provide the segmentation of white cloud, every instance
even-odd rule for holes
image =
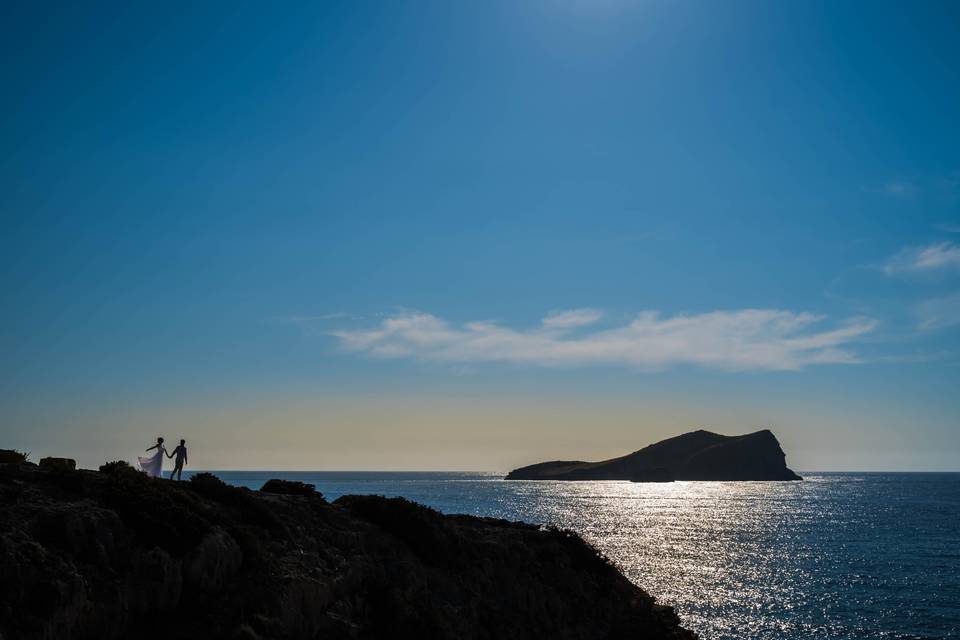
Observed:
[[[817,331],[813,328],[825,319],[814,314],[765,309],[722,311],[662,318],[657,312],[642,312],[625,325],[572,335],[555,329],[587,326],[600,320],[600,312],[584,309],[548,315],[536,329],[515,329],[489,322],[473,322],[456,327],[428,313],[410,312],[385,319],[373,328],[330,332],[349,350],[379,358],[412,358],[424,361],[465,364],[495,362],[552,367],[571,367],[591,365],[618,365],[647,370],[657,370],[684,364],[724,370],[797,370],[812,364],[860,363],[858,356],[848,348],[850,342],[874,329],[875,322],[866,318],[852,318],[833,328]]]
[[[960,246],[949,242],[943,242],[922,247],[909,247],[892,256],[881,269],[888,275],[907,273],[929,272],[943,269],[960,267]]]

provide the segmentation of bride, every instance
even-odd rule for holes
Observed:
[[[151,457],[142,457],[138,456],[139,465],[141,470],[149,476],[154,477],[161,477],[163,458],[166,450],[163,444],[164,440],[162,437],[157,437],[157,443],[146,450],[148,452],[156,448],[156,453]]]

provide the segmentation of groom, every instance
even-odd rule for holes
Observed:
[[[174,474],[177,474],[177,481],[181,480],[182,469],[184,464],[187,462],[187,450],[185,446],[185,440],[181,438],[179,446],[176,447],[172,453],[167,455],[171,458],[176,457],[174,469],[171,471],[169,479],[173,480]]]

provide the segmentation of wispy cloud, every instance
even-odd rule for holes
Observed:
[[[918,319],[918,328],[922,330],[935,330],[960,325],[960,292],[927,300],[918,304],[915,311]]]
[[[942,242],[920,247],[908,247],[890,258],[881,268],[888,275],[907,273],[927,272],[960,267],[960,246],[950,242]]]
[[[389,317],[372,328],[332,331],[346,349],[378,358],[410,358],[425,361],[463,364],[468,363],[497,362],[548,367],[572,367],[592,365],[617,365],[646,370],[659,370],[678,365],[693,365],[706,368],[737,371],[762,370],[798,370],[810,365],[861,362],[860,358],[848,347],[851,342],[874,329],[875,322],[867,318],[851,318],[831,328],[815,330],[824,320],[824,316],[771,309],[750,309],[664,317],[656,312],[642,312],[626,325],[575,333],[573,329],[595,324],[602,316],[595,310],[583,309],[549,314],[536,329],[516,329],[489,322],[471,322],[458,327],[428,313],[411,312]]]
[[[960,189],[960,171],[955,171],[941,178],[938,182],[939,189],[949,195],[956,194]]]
[[[598,322],[602,317],[602,312],[594,309],[586,308],[557,312],[553,312],[549,314],[542,320],[542,324],[545,328],[560,329],[565,329],[586,326]]]
[[[295,323],[306,322],[313,322],[354,317],[355,318],[359,317],[343,312],[335,312],[317,315],[296,315],[298,314],[280,316],[276,316],[276,319],[280,321]]]
[[[864,191],[893,198],[906,199],[929,197],[940,199],[946,197],[949,201],[953,201],[960,191],[960,170],[951,172],[922,176],[912,176],[911,178],[897,177],[880,184],[864,187]]]
[[[897,198],[910,198],[917,194],[918,188],[915,183],[905,180],[898,179],[891,180],[877,187],[866,188],[865,190],[869,192]]]
[[[357,320],[363,319],[362,317],[342,312],[335,312],[326,314],[312,315],[297,315],[299,314],[273,316],[273,320],[277,322],[292,325],[301,330],[304,334],[311,335],[321,335],[326,333],[323,329],[329,321],[346,319]]]

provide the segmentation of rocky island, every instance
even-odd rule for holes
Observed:
[[[406,500],[348,495],[330,503],[310,485],[272,479],[259,492],[227,485],[211,474],[199,474],[186,483],[149,478],[123,463],[107,463],[98,472],[72,469],[72,464],[46,461],[40,466],[16,460],[0,466],[0,638],[8,640],[140,638],[189,639],[318,639],[433,638],[448,639],[593,638],[694,639],[695,635],[680,627],[676,614],[630,582],[591,546],[569,531],[486,518],[444,515]]]
[[[659,442],[627,455],[599,462],[567,461],[546,462],[515,469],[505,477],[509,480],[630,480],[640,482],[661,482],[677,480],[707,480],[730,481],[774,480],[779,481],[802,479],[786,466],[784,453],[772,431],[764,430],[738,436],[725,436],[701,429]]]

